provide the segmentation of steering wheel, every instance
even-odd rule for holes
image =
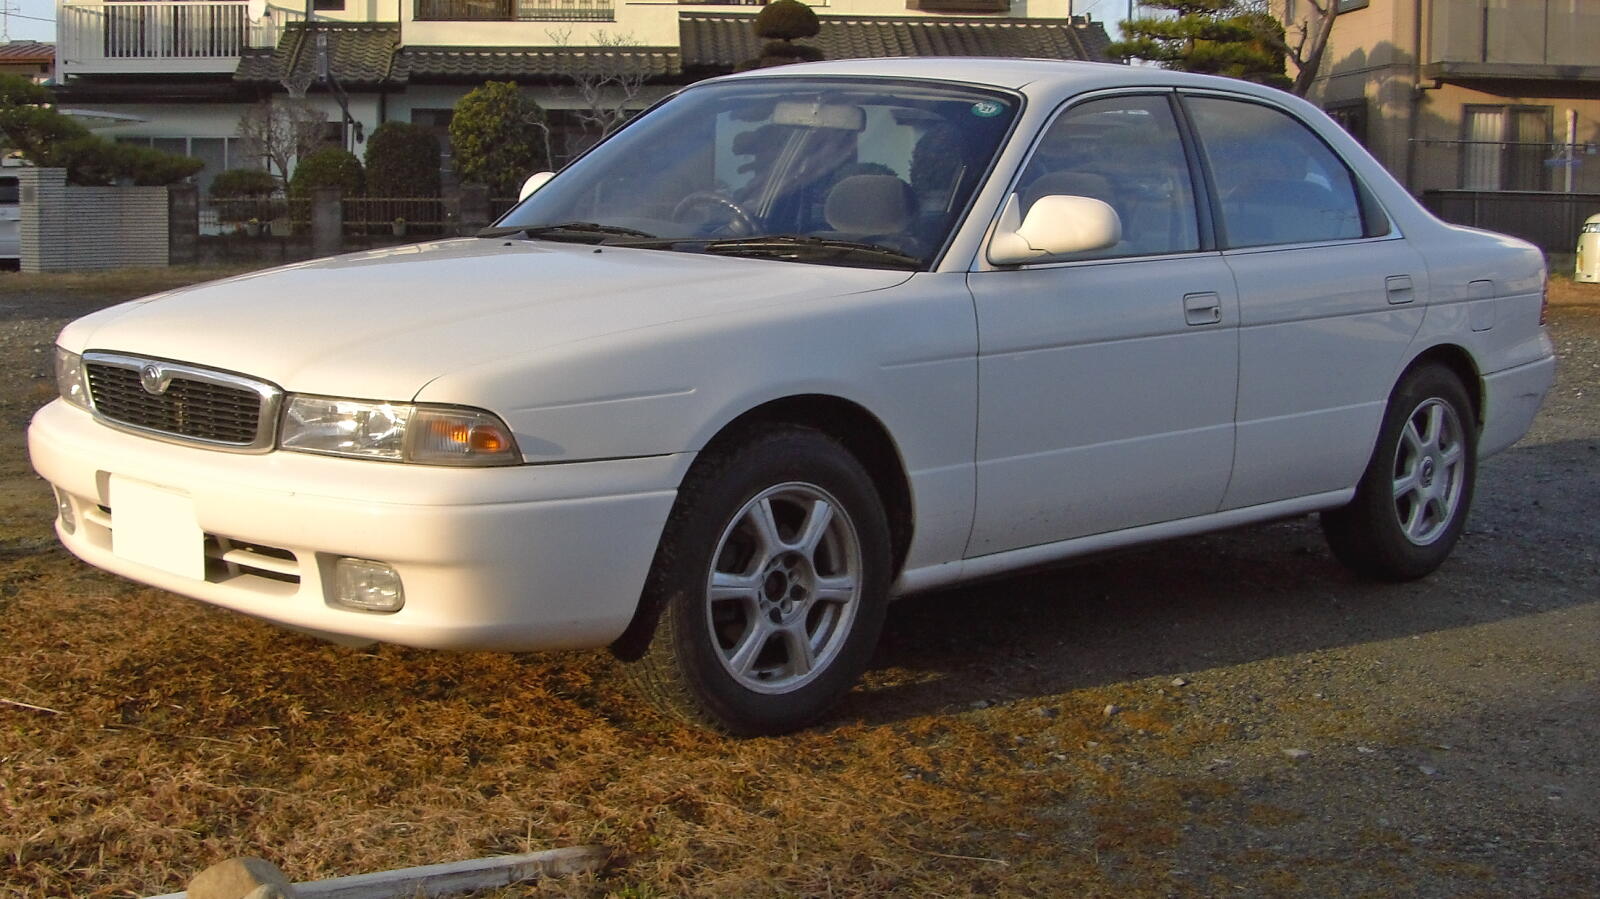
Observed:
[[[753,234],[758,230],[755,220],[741,205],[724,193],[718,191],[702,190],[685,195],[674,207],[671,216],[676,221],[684,221],[692,210],[703,208],[722,213],[727,220],[719,226],[733,236],[745,236]],[[692,220],[693,224],[705,226],[714,222],[711,217],[703,216]]]

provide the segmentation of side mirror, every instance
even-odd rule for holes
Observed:
[[[542,171],[529,176],[521,187],[518,198],[519,202],[525,199],[545,183],[554,177],[554,173],[549,171]]]
[[[1021,198],[1015,193],[1009,197],[988,250],[988,260],[997,266],[1047,261],[1059,256],[1111,247],[1121,240],[1120,217],[1110,205],[1100,200],[1084,196],[1050,195],[1038,199],[1019,223]]]

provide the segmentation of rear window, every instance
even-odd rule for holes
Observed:
[[[19,193],[19,179],[13,176],[0,177],[0,205],[15,205],[20,202]]]

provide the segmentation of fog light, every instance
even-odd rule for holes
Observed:
[[[75,533],[76,523],[72,505],[67,495],[58,488],[53,488],[58,507],[58,514],[62,529],[69,535]]]
[[[376,612],[396,612],[404,605],[403,587],[398,573],[389,565],[374,561],[351,558],[339,558],[334,565],[334,589],[332,600],[333,604],[352,609]]]

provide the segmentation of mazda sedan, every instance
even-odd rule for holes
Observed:
[[[1522,241],[1438,222],[1330,119],[1290,94],[1238,81],[1116,65],[1024,60],[891,59],[784,66],[697,83],[649,110],[537,188],[481,236],[331,258],[162,294],[88,315],[63,330],[55,354],[60,397],[36,414],[29,433],[33,465],[55,487],[60,540],[88,563],[187,596],[328,638],[446,649],[525,651],[609,646],[645,694],[669,712],[736,734],[780,733],[818,720],[867,665],[892,597],[1115,548],[1316,511],[1336,557],[1376,579],[1417,579],[1443,563],[1465,526],[1478,463],[1524,434],[1553,378],[1542,254]]]

